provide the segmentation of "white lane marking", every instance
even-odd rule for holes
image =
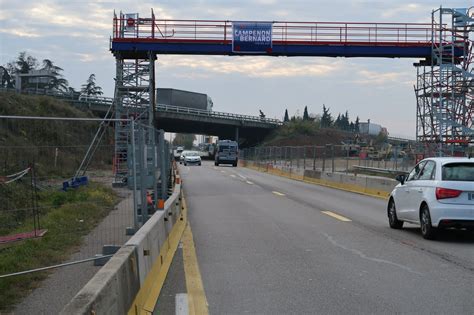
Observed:
[[[285,194],[275,191],[272,191],[273,194],[280,196],[285,196]]]
[[[225,171],[221,170],[220,172],[224,174],[227,173]]]
[[[246,181],[247,184],[251,185],[255,184],[254,183],[250,181]]]
[[[237,175],[243,179],[243,180],[247,180],[248,179],[244,176],[242,176],[242,175],[237,173]]]
[[[236,178],[236,175],[232,174],[231,173],[230,177]]]
[[[185,293],[180,293],[175,295],[175,314],[178,315],[187,315],[189,314],[188,299],[188,295]]]
[[[331,211],[320,211],[323,213],[327,215],[337,219],[344,222],[350,222],[353,221],[343,216],[338,214]]]

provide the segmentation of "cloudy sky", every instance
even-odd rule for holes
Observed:
[[[0,0],[0,65],[14,59],[20,51],[26,51],[40,60],[48,58],[64,69],[64,74],[72,86],[79,89],[91,73],[95,73],[99,85],[103,87],[106,96],[112,96],[115,70],[114,59],[108,49],[112,28],[113,10],[129,13],[139,13],[141,17],[149,17],[152,7],[157,18],[185,19],[312,21],[383,22],[430,22],[431,11],[441,4],[446,7],[466,7],[474,5],[471,0],[418,1],[334,0],[329,1],[225,0],[106,1],[68,1],[30,0],[14,1]],[[310,113],[319,114],[324,103],[335,114],[348,110],[351,119],[358,115],[362,121],[370,120],[387,127],[391,135],[415,137],[415,114],[416,102],[413,90],[415,79],[414,59],[322,58],[308,57],[288,58],[209,56],[160,56],[157,63],[157,86],[174,88],[206,93],[214,100],[214,110],[253,115],[258,115],[258,110],[262,109],[268,117],[282,118],[286,107],[290,114],[302,113],[304,106],[308,106]]]

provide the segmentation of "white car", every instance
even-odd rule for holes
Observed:
[[[416,165],[409,175],[398,175],[397,180],[401,182],[394,188],[390,195],[387,210],[390,228],[402,229],[404,222],[420,224],[422,236],[427,239],[435,238],[437,229],[448,228],[461,228],[474,229],[474,158],[429,158],[423,160]]]
[[[201,158],[198,152],[196,151],[188,151],[183,157],[183,162],[185,166],[190,165],[201,165]]]

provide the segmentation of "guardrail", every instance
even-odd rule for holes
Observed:
[[[181,113],[217,118],[237,120],[249,121],[279,125],[284,124],[280,120],[276,119],[268,118],[262,118],[257,116],[243,115],[222,112],[202,110],[193,108],[175,106],[163,104],[157,104],[156,108],[160,111]]]
[[[278,44],[324,43],[371,44],[383,45],[392,44],[403,46],[416,45],[430,45],[432,38],[432,27],[439,28],[429,23],[379,23],[357,22],[305,22],[283,21],[269,21],[273,24],[272,41]],[[121,15],[113,18],[113,41],[124,41],[140,39],[171,42],[218,42],[231,43],[233,35],[232,30],[233,21],[219,20],[184,20],[156,19],[153,12],[151,18],[140,18]],[[438,36],[435,31],[434,36]]]
[[[409,174],[409,172],[407,171],[389,169],[361,166],[353,165],[352,167],[354,170],[354,174],[361,173],[360,171],[363,171],[376,174],[387,175],[395,175],[393,176],[400,174]]]

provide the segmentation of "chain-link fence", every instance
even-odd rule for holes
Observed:
[[[415,150],[404,146],[395,146],[389,145],[377,150],[372,147],[364,147],[362,148],[349,145],[327,145],[325,146],[285,146],[279,147],[271,146],[248,148],[240,151],[240,160],[254,163],[259,166],[290,170],[315,170],[331,172],[363,172],[381,175],[387,174],[391,175],[397,172],[407,172],[411,170],[417,162],[424,158],[438,155],[437,147],[430,147],[426,146],[419,150]],[[456,150],[449,150],[441,154],[445,156],[464,156],[467,152]]]
[[[174,182],[170,148],[164,137],[164,132],[127,120],[130,125],[128,140],[128,174],[122,186],[113,187],[114,176],[113,171],[115,151],[113,124],[115,120],[111,119],[105,124],[103,120],[92,118],[53,118],[0,116],[0,287],[5,294],[0,294],[0,309],[9,304],[10,295],[5,293],[16,290],[32,288],[36,279],[43,277],[29,273],[54,267],[85,262],[100,265],[133,235],[157,209],[161,208],[173,189]],[[101,141],[94,140],[102,128]],[[148,141],[151,134],[154,141]]]

